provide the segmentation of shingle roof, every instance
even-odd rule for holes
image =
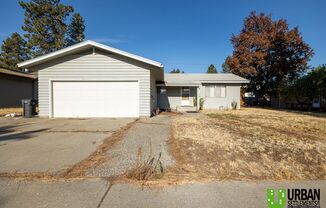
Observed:
[[[203,74],[197,73],[189,73],[191,74],[183,73],[166,73],[164,76],[165,83],[168,87],[169,84],[170,86],[175,85],[199,85],[203,83],[238,83],[240,84],[249,83],[249,80],[243,78],[239,76],[229,73],[219,73],[215,74],[201,73]]]
[[[33,79],[35,79],[38,77],[34,74],[29,74],[25,73],[15,70],[10,70],[2,68],[0,68],[0,74],[4,74],[9,75],[21,77]]]

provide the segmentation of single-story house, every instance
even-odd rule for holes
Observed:
[[[20,107],[22,106],[21,101],[23,99],[31,99],[37,97],[37,77],[36,75],[24,73],[20,71],[6,69],[4,68],[0,68],[0,108]]]
[[[209,73],[201,74],[170,73],[164,75],[164,82],[157,84],[158,90],[158,106],[162,109],[182,109],[186,110],[190,107],[196,107],[194,110],[198,109],[200,98],[203,102],[203,109],[231,109],[232,102],[236,103],[238,110],[240,107],[240,89],[241,85],[248,82],[248,80],[233,74],[229,73],[207,74]]]
[[[194,106],[193,98],[196,97],[198,103],[200,97],[204,97],[205,101],[204,108],[213,108],[230,107],[232,101],[240,102],[240,85],[249,81],[232,74],[188,74],[181,74],[177,75],[165,74],[161,63],[104,45],[93,41],[85,41],[69,47],[17,64],[21,68],[38,73],[38,92],[39,116],[44,117],[149,117],[157,107],[164,108],[176,108],[180,106]]]

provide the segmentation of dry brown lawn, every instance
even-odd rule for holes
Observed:
[[[326,117],[300,114],[301,113],[253,108],[246,108],[246,109],[231,111],[204,111],[205,116],[198,117],[180,116],[174,117],[172,123],[172,135],[169,142],[172,154],[176,159],[176,166],[168,169],[164,178],[179,180],[226,180],[230,179],[241,180],[257,180],[261,179],[274,180],[326,179]]]
[[[11,113],[17,113],[22,114],[22,108],[20,107],[16,107],[18,108],[0,108],[0,117],[4,116]]]

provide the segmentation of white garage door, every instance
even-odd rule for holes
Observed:
[[[53,82],[53,117],[139,117],[139,87],[138,82],[127,81],[121,82],[91,81],[91,82],[78,81],[78,82],[73,81],[69,82],[66,81],[62,82]]]

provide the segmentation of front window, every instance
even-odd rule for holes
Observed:
[[[181,91],[181,95],[183,100],[189,100],[190,94],[190,88],[186,87],[182,87]]]
[[[205,88],[205,97],[210,98],[216,97],[217,98],[222,98],[226,97],[226,87],[222,85],[206,85]]]

